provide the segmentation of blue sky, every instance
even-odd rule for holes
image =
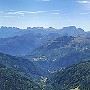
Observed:
[[[42,28],[42,26],[47,28],[48,27],[63,28],[61,27],[73,25],[77,27],[80,27],[87,31],[90,31],[90,0],[0,0],[0,26],[11,26],[23,28],[30,27],[30,26],[33,27],[37,27],[41,26]]]

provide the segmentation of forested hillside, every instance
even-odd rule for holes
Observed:
[[[80,90],[90,90],[90,61],[86,61],[78,64],[76,64],[71,66],[64,69],[60,69],[55,73],[54,74],[51,78],[50,81],[46,82],[49,83],[52,85],[49,87],[53,88],[49,90],[73,90],[73,89],[78,87]]]

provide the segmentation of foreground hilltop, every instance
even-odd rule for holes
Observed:
[[[75,65],[73,65],[72,66],[65,68],[67,69],[60,69],[56,72],[54,74],[51,78],[47,83],[49,83],[47,84],[52,86],[50,86],[50,90],[78,90],[74,88],[78,88],[80,90],[90,90],[90,61],[86,61]]]
[[[34,81],[29,77],[28,77],[22,73],[12,68],[6,68],[4,67],[3,69],[0,63],[0,90],[41,90],[41,89],[38,84],[37,85],[35,81]]]

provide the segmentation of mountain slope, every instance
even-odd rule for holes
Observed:
[[[6,68],[0,68],[0,90],[41,90],[39,86],[40,85],[38,85],[34,82],[33,82],[31,78],[26,76],[22,73],[15,70],[16,69]]]
[[[29,53],[34,49],[42,45],[39,41],[40,39],[41,38],[37,36],[39,35],[36,36],[31,33],[29,34],[27,34],[19,36],[12,37],[8,38],[0,39],[0,50],[1,52],[13,55],[19,55],[17,56],[21,55],[24,55]],[[36,44],[38,45],[35,45]]]
[[[86,48],[88,49],[82,49],[84,50],[74,52],[66,55],[64,57],[58,58],[58,60],[53,63],[52,66],[53,68],[55,65],[55,69],[57,66],[57,68],[61,67],[64,68],[62,67],[67,67],[73,64],[75,64],[85,60],[88,60],[90,57],[90,48]]]
[[[0,41],[0,52],[6,53],[12,55],[19,56],[26,55],[35,49],[43,45],[44,44],[49,40],[51,40],[59,36],[57,35],[59,34],[50,34],[43,36],[43,35],[39,33],[35,35],[36,34],[30,33],[26,34],[20,36],[16,36],[7,38],[1,38]]]
[[[80,90],[90,90],[90,61],[85,61],[87,62],[83,62],[72,66],[65,69],[61,69],[59,70],[52,76],[51,81],[50,81],[53,87],[52,90],[70,90],[71,88],[71,90],[75,88],[79,87]]]
[[[90,40],[89,38],[81,37],[65,36],[61,36],[63,37],[59,37],[54,40],[50,41],[41,47],[35,50],[29,55],[28,55],[25,57],[31,60],[35,63],[43,68],[49,69],[53,69],[63,67],[67,67],[65,66],[71,65],[75,63],[78,63],[80,60],[87,58],[87,57],[88,54],[89,57],[90,49],[89,50],[90,46]],[[86,52],[87,56],[86,54],[86,57],[83,57],[83,54],[84,56]]]
[[[37,78],[44,75],[47,75],[47,73],[45,72],[41,68],[39,68],[33,64],[34,63],[26,59],[20,58],[19,57],[14,57],[15,56],[7,55],[7,54],[0,53],[0,63],[2,63],[6,68],[13,68],[19,71],[25,73],[26,75],[30,76],[35,79],[35,78]],[[46,74],[45,73],[46,73]]]

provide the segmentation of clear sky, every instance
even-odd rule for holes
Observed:
[[[50,27],[61,28],[67,26],[73,25],[77,27],[80,27],[87,31],[90,31],[90,0],[85,0],[87,1],[83,0],[0,0],[0,26],[11,26],[23,28],[30,27],[30,26],[33,27],[39,26],[44,27]]]

